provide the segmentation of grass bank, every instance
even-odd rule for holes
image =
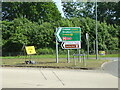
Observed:
[[[76,66],[74,60],[73,61],[73,57],[74,56],[70,55],[71,60],[70,58],[70,63],[67,63],[67,55],[59,55],[59,63],[56,63],[56,55],[33,55],[32,54],[31,59],[30,58],[30,56],[17,56],[1,57],[2,59],[0,63],[0,65],[5,66],[15,66],[30,67],[48,67],[48,68],[52,67],[56,68],[54,67],[59,68],[99,68],[104,62],[108,62],[110,60],[101,60],[91,59],[90,58],[95,58],[95,55],[89,55],[90,59],[89,57],[89,59],[86,59],[85,60],[83,64],[83,59],[81,62],[78,62],[77,56],[76,59]],[[99,54],[99,58],[106,57],[118,57],[118,54],[107,54],[109,55],[101,56]],[[32,60],[36,62],[35,64],[25,64],[25,62],[26,60]]]
[[[26,59],[27,60],[29,60],[31,59],[27,58],[19,58],[9,59],[3,58],[2,61],[1,65],[4,66],[13,66],[18,67],[16,66],[23,67],[46,67],[51,68],[49,67],[58,68],[99,68],[104,62],[108,62],[110,60],[102,60],[90,59],[86,59],[84,62],[82,58],[81,62],[80,63],[76,57],[75,61],[76,59],[76,65],[74,59],[71,58],[70,61],[70,63],[67,63],[67,58],[59,58],[59,63],[56,63],[56,59],[54,58],[49,58],[45,57],[47,58],[41,57],[43,58],[32,58],[31,61],[32,60],[36,62],[35,64],[25,64]]]

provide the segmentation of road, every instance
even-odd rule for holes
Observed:
[[[80,70],[60,69],[54,69],[36,68],[12,68],[5,67],[7,68],[0,69],[0,72],[2,69],[2,76],[3,74],[2,81],[2,87],[5,88],[118,88],[118,78],[101,70]]]
[[[101,67],[102,67],[102,70],[103,68],[105,72],[106,70],[106,72],[111,74],[120,78],[120,72],[118,72],[120,69],[120,67],[118,67],[118,62],[120,63],[120,61],[111,61],[112,62],[108,62],[104,63]]]
[[[112,60],[110,61],[118,60],[116,61],[120,60],[118,57],[100,57],[97,59],[105,60]],[[97,58],[91,58],[91,57],[88,59],[95,59]]]

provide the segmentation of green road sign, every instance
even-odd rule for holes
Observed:
[[[56,35],[57,39],[59,42],[68,41],[81,41],[81,31],[80,27],[59,27],[57,30]]]

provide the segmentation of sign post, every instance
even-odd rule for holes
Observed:
[[[82,56],[78,56],[78,62],[81,63],[81,57]],[[78,54],[80,55],[80,49],[78,49]]]
[[[67,61],[69,64],[70,60],[70,56],[69,55],[70,51],[69,50],[72,49],[80,49],[81,47],[81,31],[80,27],[58,27],[60,28],[56,29],[56,35],[55,33],[56,37],[56,62],[58,62],[58,49],[57,40],[58,42],[62,42],[61,45],[62,49],[68,49],[67,53],[68,51],[67,56]]]
[[[89,37],[88,33],[86,33],[86,37],[87,43],[87,60],[89,56]]]
[[[95,55],[95,39],[93,42],[94,53]]]
[[[56,37],[56,63],[58,63],[58,42]],[[57,27],[56,30],[57,32]]]
[[[70,63],[70,52],[68,48],[67,52],[68,50],[67,57],[67,63]]]
[[[98,61],[98,29],[97,31],[98,28],[97,23],[98,25],[97,20],[97,0],[96,1],[96,5],[95,3],[96,11],[96,58]]]

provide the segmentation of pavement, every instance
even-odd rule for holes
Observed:
[[[2,71],[2,88],[118,88],[118,77],[115,76],[105,72],[102,70],[91,70],[69,69],[58,69],[40,68],[19,68],[7,67],[3,67],[5,68],[0,68],[0,71]]]

